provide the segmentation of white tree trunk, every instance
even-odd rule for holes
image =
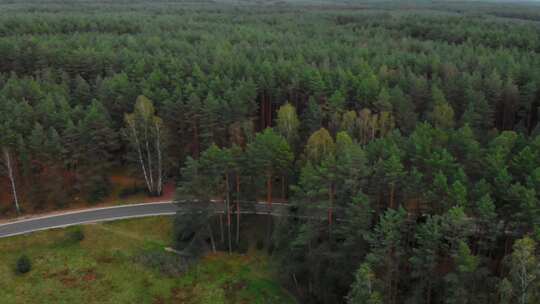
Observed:
[[[529,277],[528,276],[528,272],[527,268],[526,261],[521,261],[522,263],[520,271],[520,287],[521,291],[520,300],[520,304],[527,304],[527,295],[528,281]]]
[[[18,200],[18,196],[17,194],[15,180],[12,167],[10,154],[7,148],[3,147],[3,152],[7,168],[8,174],[8,176],[10,180],[12,190],[13,198],[15,203],[17,214],[20,214],[20,208]]]
[[[159,124],[156,121],[155,125],[156,131],[156,141],[157,163],[158,176],[157,187],[157,195],[161,195],[162,191],[162,155],[160,141],[161,141]]]
[[[143,156],[136,128],[134,125],[130,125],[136,145],[138,153],[139,158],[139,162],[142,169],[148,191],[151,192],[152,190],[149,180],[147,172],[143,158]]]
[[[152,166],[152,161],[151,152],[149,144],[148,133],[148,125],[145,124],[145,132],[144,137],[147,156],[148,165],[148,169],[149,181],[151,187],[150,191],[151,193],[155,193],[155,186],[153,177]]]

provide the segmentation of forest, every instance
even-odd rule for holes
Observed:
[[[236,250],[240,245],[240,213],[234,210],[247,202],[287,203],[291,216],[268,218],[267,241],[261,245],[275,260],[283,283],[301,303],[507,303],[540,304],[540,30],[540,7],[539,3],[358,1],[111,1],[0,1],[0,218],[69,207],[78,199],[93,205],[111,194],[111,171],[124,170],[137,178],[139,190],[159,198],[166,184],[175,185],[177,199],[214,200],[227,202],[227,237],[221,231],[221,251]],[[218,220],[207,214],[176,217],[178,248],[199,238],[204,245],[219,238],[218,231],[207,231],[205,222]]]

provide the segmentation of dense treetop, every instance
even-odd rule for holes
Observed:
[[[226,1],[195,3],[184,1],[131,1],[13,2],[0,0],[0,143],[3,203],[1,212],[27,212],[47,208],[52,203],[62,208],[81,195],[93,203],[108,195],[112,168],[130,168],[151,195],[161,195],[164,182],[179,182],[179,196],[222,199],[230,202],[260,199],[288,201],[299,212],[315,209],[325,211],[321,219],[291,217],[275,221],[271,243],[290,289],[306,303],[537,303],[540,299],[537,243],[540,211],[540,25],[540,7],[536,4],[435,2],[293,1]],[[192,217],[193,224],[207,232],[202,220]],[[524,274],[519,266],[531,265]]]

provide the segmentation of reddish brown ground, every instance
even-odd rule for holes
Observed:
[[[38,211],[28,208],[28,202],[20,202],[21,205],[26,205],[26,213],[37,214],[56,212],[62,212],[68,210],[73,210],[82,209],[90,207],[99,207],[135,203],[172,200],[174,198],[175,188],[174,182],[165,183],[163,191],[163,195],[159,197],[152,197],[142,193],[129,196],[121,199],[119,195],[123,189],[129,188],[142,183],[139,179],[124,172],[120,172],[109,176],[113,187],[110,195],[102,201],[97,203],[90,203],[85,201],[79,197],[73,197],[71,202],[63,210],[58,210],[53,203]],[[9,180],[4,177],[0,177],[0,222],[12,218],[16,217],[15,208],[12,201]],[[22,194],[26,189],[19,189]]]

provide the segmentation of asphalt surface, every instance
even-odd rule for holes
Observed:
[[[173,215],[179,210],[178,206],[170,202],[164,202],[162,203],[151,203],[119,206],[103,208],[99,208],[70,212],[54,215],[18,220],[0,225],[0,238],[12,236],[42,230],[65,227],[80,224],[100,222],[139,217],[166,215]]]
[[[65,227],[82,224],[102,222],[141,217],[165,215],[173,215],[178,211],[183,210],[182,206],[185,202],[174,203],[172,202],[155,202],[153,203],[136,204],[74,211],[57,214],[25,219],[15,220],[11,222],[0,224],[0,238],[30,233],[36,231]],[[246,204],[251,208],[242,207],[241,213],[252,214],[266,214],[281,215],[287,209],[287,204],[274,203],[270,210],[266,202],[262,202]],[[224,207],[223,203],[216,202],[212,202],[214,212],[224,212]]]

